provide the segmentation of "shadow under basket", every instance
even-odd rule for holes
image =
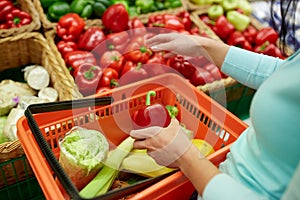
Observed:
[[[132,130],[131,115],[138,109],[145,105],[146,95],[149,90],[154,90],[157,95],[151,97],[152,104],[157,103],[176,106],[179,110],[178,120],[186,126],[189,130],[193,131],[193,138],[203,139],[213,147],[215,152],[208,156],[209,160],[218,166],[220,162],[224,161],[231,145],[247,127],[247,125],[211,98],[204,93],[198,90],[185,79],[175,74],[165,74],[114,89],[89,99],[92,103],[106,98],[112,98],[113,101],[106,105],[86,104],[84,103],[86,99],[82,99],[80,103],[73,101],[70,106],[66,106],[66,102],[58,102],[56,106],[38,105],[33,105],[27,108],[26,117],[21,118],[18,122],[18,136],[24,148],[26,154],[43,191],[47,199],[83,199],[73,185],[68,177],[64,175],[64,171],[59,164],[58,159],[60,150],[58,142],[73,126],[78,126],[101,131],[112,145],[117,145],[127,137],[130,130]],[[193,186],[181,172],[177,171],[152,185],[134,192],[128,199],[188,199],[194,190]],[[92,199],[106,199],[107,194],[105,194]],[[62,188],[58,186],[57,178],[62,186]],[[118,188],[114,193],[122,192]]]

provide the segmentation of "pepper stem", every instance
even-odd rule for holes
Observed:
[[[146,98],[146,106],[152,105],[150,104],[150,100],[151,98],[149,97],[157,95],[156,94],[156,92],[152,90],[151,90],[147,93]]]

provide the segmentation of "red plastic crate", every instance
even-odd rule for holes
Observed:
[[[112,144],[117,145],[129,135],[127,134],[131,129],[130,114],[145,104],[145,99],[146,93],[150,90],[155,90],[157,94],[151,99],[152,103],[157,102],[164,104],[176,105],[179,109],[180,117],[180,121],[185,124],[187,128],[193,131],[195,138],[203,139],[214,147],[215,152],[208,157],[216,166],[224,160],[229,150],[230,145],[234,142],[245,129],[248,126],[227,110],[204,93],[198,90],[185,79],[175,74],[166,74],[148,79],[115,89],[107,93],[100,94],[103,96],[112,96],[114,100],[111,105],[90,107],[77,109],[35,114],[34,117],[43,136],[51,148],[57,159],[60,152],[57,143],[73,126],[78,125],[88,128],[100,130]],[[17,123],[18,130],[17,134],[35,174],[47,199],[69,199],[68,193],[60,189],[55,179],[55,174],[44,156],[28,124],[27,120],[24,116]],[[136,194],[131,196],[131,199],[188,199],[194,189],[192,185],[180,171],[171,175],[159,182]]]

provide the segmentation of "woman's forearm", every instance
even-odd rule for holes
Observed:
[[[222,68],[221,67],[224,61],[226,55],[229,49],[229,45],[226,44],[220,41],[217,41],[209,38],[201,37],[199,40],[200,47],[201,47],[207,52],[209,57],[218,68]]]
[[[216,175],[220,173],[219,169],[210,162],[210,161],[203,157],[199,151],[196,147],[192,145],[184,154],[178,161],[180,168],[183,173],[191,182],[201,196],[206,186],[211,179]]]

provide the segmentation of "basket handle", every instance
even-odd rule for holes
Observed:
[[[106,97],[90,98],[83,99],[55,102],[45,103],[32,104],[28,106],[26,110],[30,111],[33,115],[34,114],[57,111],[75,109],[79,108],[83,108],[93,106],[108,105],[112,103],[114,99],[110,96]]]
[[[36,141],[41,148],[40,148],[43,154],[47,160],[53,171],[54,171],[60,182],[63,186],[72,199],[81,199],[77,189],[67,175],[59,163],[45,139],[42,134],[39,127],[32,114],[42,113],[49,112],[64,110],[78,108],[82,108],[90,106],[101,105],[107,105],[111,104],[113,100],[112,97],[102,97],[100,98],[91,98],[76,100],[65,101],[40,104],[33,104],[28,106],[24,113],[26,118],[27,118],[28,124],[34,136]]]

